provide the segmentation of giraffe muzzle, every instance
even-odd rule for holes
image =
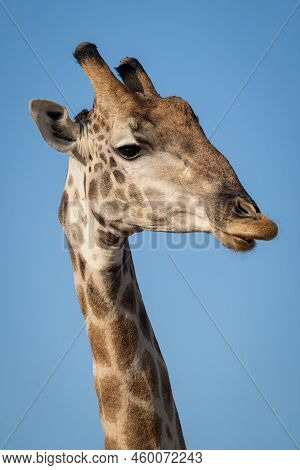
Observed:
[[[257,214],[255,219],[246,218],[233,220],[227,224],[224,229],[213,229],[214,235],[218,238],[221,243],[230,249],[237,251],[249,251],[255,247],[255,240],[261,240],[268,241],[274,239],[278,233],[278,229],[276,224],[265,216],[259,213]]]

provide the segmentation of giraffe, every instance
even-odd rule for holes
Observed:
[[[114,75],[93,44],[80,42],[73,54],[93,85],[94,97],[92,109],[83,111],[71,120],[65,107],[47,100],[35,99],[30,102],[30,113],[47,143],[55,149],[68,155],[68,170],[58,214],[68,244],[73,270],[76,291],[85,322],[92,353],[94,381],[105,440],[105,449],[185,449],[185,443],[171,387],[167,368],[147,314],[138,285],[127,237],[134,233],[145,230],[172,232],[210,232],[229,249],[243,252],[253,249],[256,240],[272,240],[277,234],[277,226],[261,213],[257,205],[245,190],[227,159],[210,143],[190,105],[182,99],[174,96],[166,98],[160,96],[141,64],[136,59],[125,57],[116,69],[123,82]]]

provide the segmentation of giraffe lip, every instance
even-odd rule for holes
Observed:
[[[250,238],[244,237],[238,237],[236,238],[240,238],[240,239],[245,241],[247,243],[252,243],[254,240]]]
[[[230,234],[224,231],[218,230],[214,230],[214,234],[221,243],[228,248],[232,250],[237,251],[243,252],[252,250],[254,248],[255,244],[255,240],[252,238],[244,236]]]
[[[266,240],[264,241],[272,240],[277,234],[277,225],[265,216],[259,213],[255,218],[236,218],[227,223],[225,227],[221,229],[215,229],[214,232],[218,239],[227,247],[237,251],[250,251],[255,245],[255,240]]]
[[[226,234],[228,238],[226,239],[227,243],[224,243],[227,247],[236,251],[248,251],[254,248],[255,244],[255,240],[251,238],[241,236],[233,235]]]
[[[245,243],[250,247],[252,248],[255,244],[255,240],[252,238],[241,236],[233,236],[231,237],[235,238],[238,242]]]

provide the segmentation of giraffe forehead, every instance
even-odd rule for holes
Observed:
[[[100,125],[108,121],[118,123],[118,125],[126,124],[133,130],[137,130],[142,127],[150,125],[154,127],[161,127],[161,121],[166,124],[179,123],[198,123],[198,119],[188,102],[178,96],[173,96],[165,98],[155,97],[149,97],[141,94],[137,94],[136,99],[125,105],[116,109],[111,109],[109,112],[100,108],[94,108],[90,111],[89,116],[93,121],[97,121]]]
[[[158,129],[162,128],[175,126],[179,125],[191,127],[192,126],[199,127],[199,123],[198,118],[193,111],[190,105],[184,99],[174,96],[171,97],[161,98],[150,101],[146,106],[142,106],[133,114],[138,123],[141,127],[150,123],[153,127]]]

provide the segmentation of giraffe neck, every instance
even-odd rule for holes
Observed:
[[[71,162],[59,215],[67,236],[69,249],[73,266],[75,285],[80,305],[85,321],[93,358],[94,383],[99,403],[99,410],[105,438],[105,449],[184,449],[185,446],[179,419],[172,393],[166,366],[145,309],[136,278],[128,240],[112,238],[102,234],[96,243],[91,243],[89,231],[90,210],[84,196],[86,188],[76,186],[73,181],[78,175],[70,170],[75,165]]]

